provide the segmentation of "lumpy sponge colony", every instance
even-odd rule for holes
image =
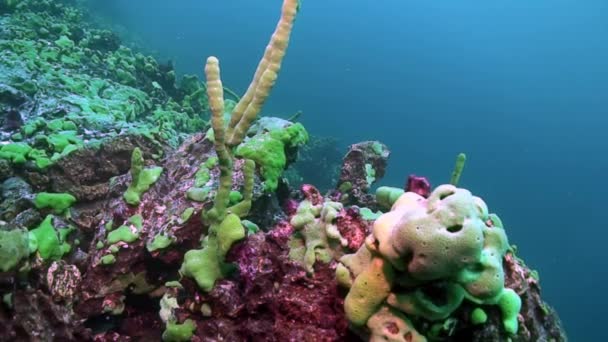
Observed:
[[[380,216],[375,222],[371,233],[364,244],[356,253],[343,256],[337,269],[337,278],[342,285],[351,288],[345,300],[345,313],[354,326],[367,326],[371,331],[372,339],[378,339],[423,341],[427,339],[416,331],[413,320],[435,322],[449,318],[465,300],[481,305],[498,305],[501,310],[505,331],[515,334],[518,327],[517,318],[521,305],[520,297],[512,290],[504,287],[504,275],[502,261],[509,248],[508,240],[500,219],[495,214],[489,214],[487,205],[481,198],[473,196],[468,190],[449,185],[440,185],[426,198],[412,192],[405,192],[394,203],[390,211]]]

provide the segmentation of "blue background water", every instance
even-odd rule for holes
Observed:
[[[483,198],[504,220],[510,238],[530,266],[540,271],[544,297],[558,309],[572,341],[608,341],[608,329],[597,322],[605,320],[606,294],[606,245],[608,225],[605,220],[608,165],[608,0],[473,1],[463,0],[403,1],[305,0],[281,74],[264,113],[285,116],[302,109],[301,120],[312,134],[338,137],[344,144],[379,138],[392,149],[389,170],[382,183],[401,186],[409,172],[428,176],[435,185],[448,181],[456,154],[464,150],[469,156],[461,184]],[[274,27],[281,1],[119,0],[97,0],[97,9],[141,38],[164,59],[173,58],[179,71],[200,74],[207,55],[219,56],[224,84],[240,93],[244,91]]]

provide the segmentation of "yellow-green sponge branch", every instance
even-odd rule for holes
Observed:
[[[231,120],[227,131],[228,143],[231,146],[236,146],[243,140],[251,124],[260,111],[272,88],[277,78],[278,73],[281,67],[282,61],[287,49],[294,21],[299,8],[299,0],[284,0],[280,19],[278,23],[262,58],[259,63],[253,78],[245,94],[237,104],[232,113]]]
[[[462,153],[459,153],[456,159],[456,161],[454,169],[451,176],[450,184],[456,186],[458,185],[461,176],[465,165],[466,159],[466,154]]]
[[[220,180],[214,202],[214,206],[208,213],[207,218],[215,222],[220,222],[224,219],[229,202],[229,195],[232,185],[232,170],[233,164],[232,157],[225,143],[225,129],[223,117],[224,108],[223,89],[220,74],[219,60],[215,57],[211,56],[207,60],[205,68],[205,73],[207,81],[207,93],[212,114],[211,122],[214,134],[214,145],[218,158],[220,170]]]
[[[203,240],[201,248],[187,251],[180,272],[183,276],[194,278],[200,288],[207,292],[212,290],[216,280],[223,278],[231,272],[232,266],[225,262],[226,253],[235,242],[245,237],[245,229],[239,217],[245,217],[250,210],[254,183],[255,162],[247,157],[243,166],[243,172],[245,177],[243,201],[228,209],[233,182],[232,177],[233,158],[231,148],[240,144],[244,138],[248,129],[260,110],[276,80],[279,69],[288,44],[290,34],[299,4],[297,0],[284,0],[281,18],[273,35],[247,93],[241,99],[232,113],[230,124],[225,128],[223,116],[224,108],[223,89],[220,74],[219,60],[215,57],[209,57],[206,62],[205,71],[207,82],[207,93],[212,114],[212,127],[214,134],[214,144],[220,167],[220,180],[213,208],[204,216],[210,226],[208,234]]]
[[[251,208],[252,199],[253,193],[254,182],[255,162],[250,159],[245,159],[243,167],[244,182],[243,191],[243,196],[242,200],[238,203],[229,208],[228,211],[235,214],[241,218],[245,217],[249,212]]]
[[[130,172],[132,181],[123,195],[124,200],[131,205],[139,205],[142,196],[159,178],[163,170],[162,167],[157,166],[145,168],[142,150],[137,147],[132,151]]]

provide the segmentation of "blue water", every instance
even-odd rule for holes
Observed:
[[[482,197],[504,220],[510,240],[530,266],[540,271],[544,298],[558,310],[572,341],[608,341],[608,330],[597,322],[605,320],[607,274],[605,257],[608,229],[605,217],[608,167],[608,0],[415,1],[304,0],[279,81],[265,109],[265,114],[287,116],[298,110],[304,111],[301,120],[312,134],[337,137],[345,144],[371,139],[381,140],[392,149],[389,170],[382,184],[402,186],[409,172],[428,176],[435,185],[448,181],[456,153],[467,152],[468,160],[461,184]],[[119,0],[98,0],[98,9],[137,37],[164,59],[172,59],[180,72],[201,74],[204,60],[209,54],[220,57],[224,84],[240,93],[244,91],[274,27],[281,1]]]

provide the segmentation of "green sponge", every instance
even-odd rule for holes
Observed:
[[[507,288],[503,290],[497,305],[500,307],[502,315],[503,324],[507,332],[511,334],[516,334],[518,329],[518,315],[521,308],[521,299],[517,293],[511,289]]]
[[[48,215],[40,225],[36,228],[31,230],[29,236],[29,244],[30,252],[38,251],[42,259],[47,260],[49,259],[54,260],[59,260],[64,254],[70,252],[71,246],[64,241],[68,233],[74,230],[71,228],[65,228],[56,230],[52,223],[53,215]]]
[[[130,171],[132,179],[131,183],[123,196],[127,203],[133,205],[138,205],[141,201],[140,197],[145,192],[157,181],[163,171],[163,167],[158,167],[144,168],[144,161],[142,152],[139,148],[135,148],[132,153],[131,162],[131,167]]]
[[[488,317],[485,311],[481,308],[475,308],[471,313],[471,323],[475,325],[483,324],[487,322]]]
[[[0,159],[6,159],[11,161],[15,164],[24,164],[27,159],[27,154],[33,149],[28,144],[24,143],[12,143],[4,145],[0,148]]]
[[[56,214],[60,214],[73,205],[76,201],[75,197],[68,193],[54,193],[42,192],[35,195],[34,202],[35,206],[39,209],[48,207],[53,209]]]
[[[391,288],[394,280],[394,273],[389,263],[381,258],[374,257],[368,267],[361,272],[355,280],[348,294],[345,299],[344,306],[346,316],[353,325],[360,326],[365,325],[368,320],[378,309],[390,293]]]
[[[19,229],[9,230],[11,231],[0,230],[0,272],[6,272],[14,268],[21,260],[29,255],[28,246],[28,236],[26,231]]]
[[[386,209],[390,209],[397,200],[405,191],[400,188],[384,186],[380,186],[376,191],[376,200],[380,206]]]
[[[305,129],[299,122],[285,128],[274,130],[268,133],[259,134],[244,142],[237,147],[235,154],[242,157],[252,160],[261,167],[261,172],[264,179],[265,190],[269,192],[275,191],[278,185],[278,180],[286,165],[285,147],[292,147],[308,142],[308,134]]]
[[[168,322],[166,326],[166,330],[162,333],[162,340],[165,342],[183,342],[190,341],[194,332],[196,328],[195,322],[188,318],[184,323],[180,324],[173,322]]]
[[[451,176],[450,183],[452,185],[457,186],[459,182],[461,176],[466,162],[466,154],[463,153],[459,153],[457,157],[454,169]]]
[[[220,279],[227,273],[230,268],[224,261],[225,255],[233,244],[237,241],[245,237],[245,230],[239,218],[236,214],[228,214],[224,220],[218,225],[213,225],[210,227],[209,234],[204,240],[202,249],[188,251],[184,257],[184,261],[180,269],[182,275],[194,278],[200,288],[207,292],[212,290],[216,280]]]

